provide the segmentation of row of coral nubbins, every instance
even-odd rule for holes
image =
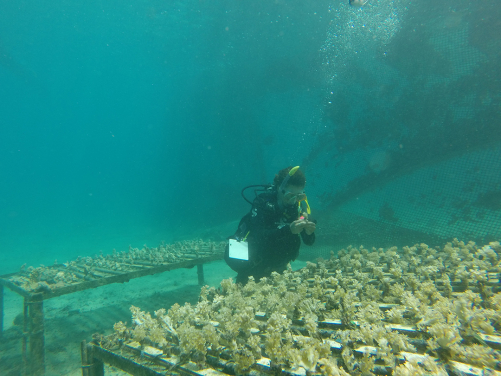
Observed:
[[[79,257],[75,260],[60,264],[56,260],[54,265],[50,266],[31,267],[22,266],[20,272],[8,278],[11,282],[30,292],[49,292],[55,289],[84,281],[107,277],[138,270],[145,267],[165,265],[223,253],[225,242],[219,242],[205,241],[200,239],[167,244],[163,243],[157,247],[149,247],[145,245],[141,249],[130,247],[128,251],[118,252],[114,249],[112,254],[106,255],[102,254],[91,257]]]
[[[397,375],[444,375],[462,363],[485,369],[499,369],[501,358],[498,341],[501,324],[501,295],[499,283],[500,263],[499,258],[500,244],[496,242],[483,247],[474,244],[455,241],[440,249],[431,248],[424,244],[411,247],[383,249],[348,248],[297,271],[288,270],[257,282],[252,279],[243,287],[228,279],[221,282],[220,288],[203,287],[197,305],[174,305],[168,309],[160,309],[152,315],[132,306],[132,323],[115,323],[113,335],[107,337],[106,346],[116,349],[155,347],[160,355],[183,364],[188,362],[198,369],[211,366],[223,372],[240,375],[252,373],[274,374],[281,369],[289,374],[368,375],[383,373]],[[263,357],[269,358],[269,363],[263,369]]]

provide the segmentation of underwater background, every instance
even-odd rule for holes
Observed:
[[[12,253],[46,263],[81,254],[142,243],[158,243],[190,230],[207,238],[211,225],[238,220],[248,208],[238,193],[245,185],[269,183],[278,170],[289,165],[301,165],[307,176],[307,196],[331,241],[345,237],[353,243],[353,231],[346,225],[333,231],[327,220],[339,212],[390,225],[403,230],[414,230],[443,237],[498,238],[501,204],[499,150],[500,141],[499,8],[494,2],[372,1],[362,8],[350,7],[347,2],[299,1],[208,2],[199,0],[178,2],[91,1],[84,4],[72,1],[3,3],[0,23],[1,139],[3,182],[1,189],[2,269],[8,264]]]
[[[172,1],[22,0],[0,3],[0,160],[3,178],[0,187],[0,274],[15,272],[23,264],[39,266],[99,253],[194,238],[219,241],[230,235],[249,207],[239,194],[246,185],[270,183],[278,169],[299,164],[307,176],[306,192],[314,215],[318,220],[317,245],[300,252],[300,261],[315,260],[350,244],[381,247],[425,242],[434,247],[454,238],[486,244],[501,238],[501,8],[496,1],[369,0],[363,7],[350,6],[348,1],[260,0],[247,1],[201,0]],[[222,263],[214,266],[213,283],[235,274]],[[166,280],[185,278],[176,274]]]

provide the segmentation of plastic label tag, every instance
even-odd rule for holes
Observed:
[[[229,239],[229,257],[235,259],[245,260],[249,260],[248,243],[243,241],[238,241],[234,239]]]

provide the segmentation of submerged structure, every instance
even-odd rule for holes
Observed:
[[[114,283],[124,283],[132,279],[181,268],[191,268],[197,265],[198,283],[203,286],[204,280],[203,264],[223,258],[224,243],[208,241],[198,239],[168,244],[162,244],[157,247],[130,248],[127,252],[114,252],[109,255],[101,255],[93,257],[81,257],[63,264],[56,263],[50,266],[30,267],[22,266],[19,272],[0,276],[0,338],[3,334],[4,296],[4,286],[23,297],[23,312],[20,316],[20,321],[22,328],[22,340],[21,349],[23,362],[21,371],[23,375],[44,376],[46,371],[45,362],[45,326],[44,301],[53,298]]]
[[[382,374],[405,375],[473,375],[500,374],[501,349],[501,299],[499,242],[493,242],[482,247],[456,240],[437,250],[421,243],[412,247],[381,249],[349,248],[297,271],[288,270],[282,275],[277,273],[258,282],[251,278],[245,286],[235,285],[231,279],[223,280],[219,289],[203,287],[197,305],[175,305],[155,311],[153,315],[133,306],[131,323],[117,322],[111,336],[95,335],[93,343],[83,345],[83,362],[88,375],[98,374],[103,360],[119,367],[153,368],[162,374],[226,374],[363,375]]]

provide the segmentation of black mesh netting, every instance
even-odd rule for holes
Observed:
[[[445,239],[457,238],[482,242],[501,238],[501,74],[498,68],[501,61],[501,9],[493,2],[474,3],[467,1],[442,2],[422,1],[411,3],[399,0],[391,2],[379,0],[359,10],[350,9],[344,2],[332,11],[333,17],[322,52],[324,59],[324,70],[329,84],[320,121],[303,165],[308,175],[308,189],[316,193],[312,198],[319,219],[319,247],[305,252],[306,257],[325,256],[325,248],[362,243],[367,246],[394,245],[425,241],[440,243]]]

